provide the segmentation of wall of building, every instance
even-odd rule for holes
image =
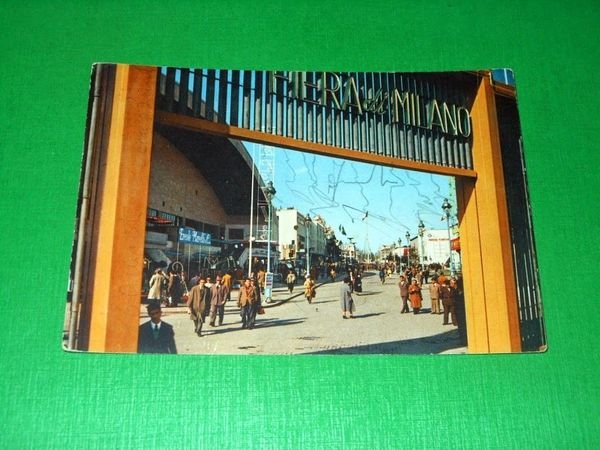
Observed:
[[[310,242],[311,250],[310,251],[322,256],[326,256],[327,254],[326,244],[327,240],[327,235],[326,231],[327,225],[323,219],[319,216],[314,217],[314,222],[311,228]]]
[[[216,225],[228,223],[229,219],[226,214],[213,190],[193,164],[167,140],[158,133],[154,133],[153,143],[148,207],[195,220]]]
[[[279,209],[276,214],[279,222],[279,250],[283,258],[289,255],[289,249],[294,249],[294,256],[298,246],[298,229],[300,228],[298,212],[295,208],[288,208],[286,209]]]
[[[448,234],[447,230],[425,230],[425,234],[423,240],[424,253],[426,257],[426,262],[443,264],[449,259],[449,247]],[[420,238],[415,239],[415,246],[418,252],[420,252]]]

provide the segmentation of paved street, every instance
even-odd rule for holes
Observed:
[[[340,280],[333,283],[327,281],[317,288],[317,295],[312,304],[308,304],[302,294],[302,286],[296,286],[292,297],[287,301],[265,308],[266,314],[257,316],[256,327],[252,330],[241,329],[241,319],[236,305],[237,291],[233,292],[232,301],[228,303],[223,326],[211,328],[206,322],[202,338],[195,335],[186,307],[163,308],[163,320],[173,325],[175,329],[178,352],[182,354],[417,354],[440,353],[465,353],[467,348],[460,345],[457,327],[442,325],[443,316],[430,314],[430,302],[427,288],[423,289],[424,298],[422,314],[400,314],[401,302],[397,285],[399,275],[394,275],[382,285],[375,273],[367,273],[363,279],[363,291],[361,295],[354,294],[356,308],[355,319],[342,319],[339,302]],[[286,288],[278,288],[272,297],[276,302],[289,298]],[[145,308],[142,304],[140,323],[147,320]]]

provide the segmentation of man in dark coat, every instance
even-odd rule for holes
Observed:
[[[409,311],[408,303],[409,293],[409,284],[406,280],[405,276],[401,274],[400,279],[400,280],[398,284],[402,301],[402,305],[401,314],[410,312]]]
[[[187,304],[191,319],[194,321],[194,331],[199,337],[202,336],[201,332],[203,324],[205,320],[206,303],[210,301],[210,292],[209,288],[205,286],[206,281],[204,277],[199,277],[197,284],[193,286],[189,292]]]
[[[440,290],[440,295],[442,302],[444,308],[443,325],[449,325],[448,319],[450,314],[450,317],[453,325],[457,325],[455,306],[456,284],[454,279],[450,280],[446,279],[443,285]]]
[[[210,320],[209,324],[214,327],[216,318],[218,313],[219,320],[218,325],[223,325],[225,303],[226,303],[229,295],[229,291],[227,287],[222,284],[222,277],[219,275],[217,275],[215,284],[211,288],[211,299]]]
[[[147,306],[147,310],[150,320],[139,326],[138,345],[138,353],[168,353],[177,354],[174,336],[173,326],[161,321],[162,310],[159,302],[152,302]]]

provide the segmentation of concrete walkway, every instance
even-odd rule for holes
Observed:
[[[303,295],[303,289],[298,284],[290,297],[286,287],[278,286],[273,291],[273,303],[265,305],[265,314],[257,316],[256,327],[252,330],[241,329],[241,319],[236,303],[237,293],[233,293],[232,300],[226,306],[224,325],[215,327],[205,324],[202,337],[196,336],[186,307],[163,308],[163,320],[173,325],[175,329],[178,352],[184,354],[322,354],[420,354],[465,353],[466,349],[460,342],[457,327],[442,325],[442,316],[429,313],[430,302],[427,289],[424,289],[424,307],[421,314],[400,314],[401,302],[397,286],[398,276],[394,275],[382,285],[377,276],[368,274],[363,279],[363,294],[354,294],[357,310],[354,319],[342,319],[339,301],[341,281],[332,282],[327,279],[317,285],[317,296],[312,304],[308,304]],[[147,320],[144,304],[140,310],[140,323]]]

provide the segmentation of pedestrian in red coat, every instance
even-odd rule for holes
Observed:
[[[422,306],[422,299],[421,288],[418,283],[417,279],[413,279],[411,284],[409,288],[409,299],[413,307],[413,313],[418,314]]]

